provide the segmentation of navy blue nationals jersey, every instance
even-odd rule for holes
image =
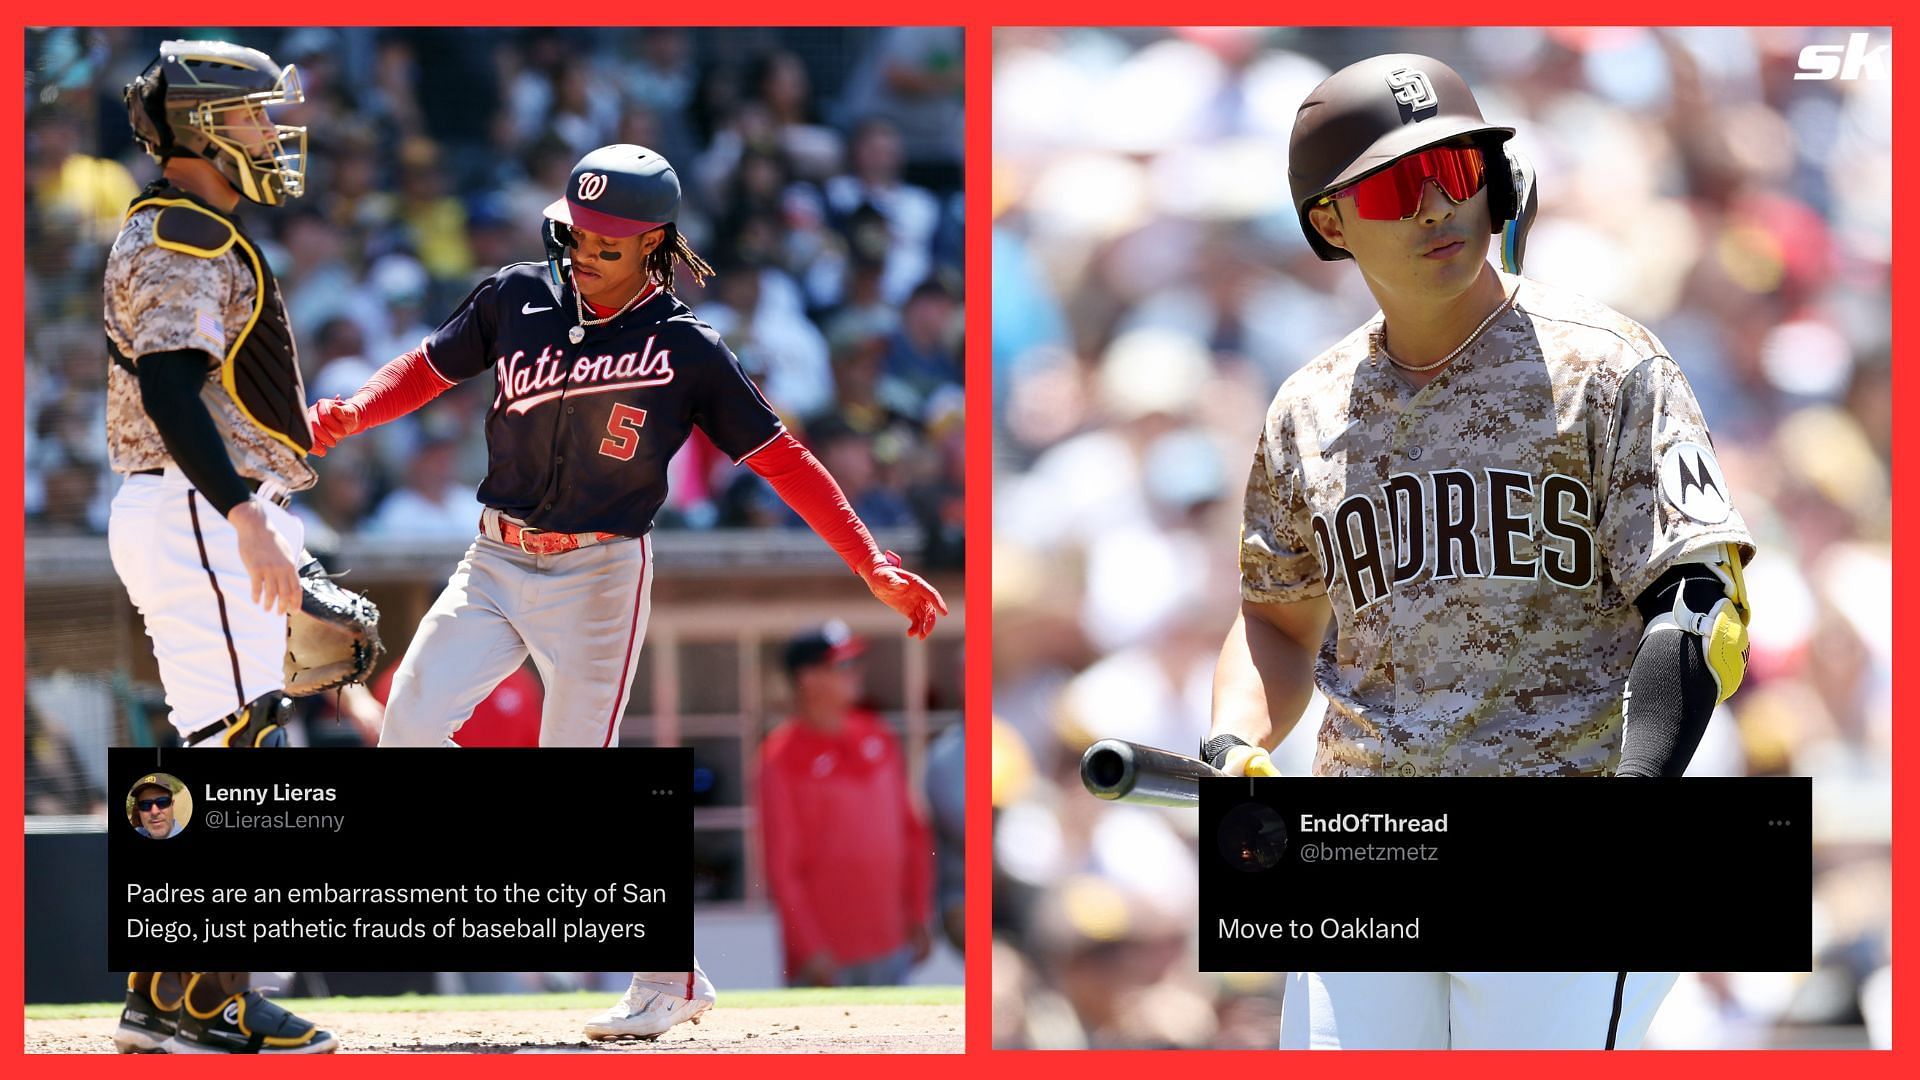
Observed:
[[[781,431],[781,422],[718,335],[673,294],[662,290],[608,324],[587,327],[581,344],[570,344],[567,332],[578,323],[571,284],[556,297],[541,263],[514,263],[478,285],[424,344],[429,363],[445,378],[459,382],[493,368],[497,390],[487,418],[488,473],[478,492],[480,501],[538,528],[568,532],[604,531],[632,537],[648,533],[667,494],[667,463],[697,426],[736,463],[767,444]]]

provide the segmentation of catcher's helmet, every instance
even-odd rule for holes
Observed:
[[[306,128],[274,124],[263,114],[266,106],[302,103],[304,96],[295,66],[278,66],[262,51],[219,41],[163,41],[153,62],[122,91],[133,133],[149,154],[162,163],[169,157],[199,157],[212,163],[240,195],[258,204],[277,205],[303,194],[306,162]],[[232,113],[242,109],[254,122],[235,124]]]
[[[1452,68],[1437,59],[1417,54],[1387,54],[1360,61],[1332,74],[1309,93],[1298,111],[1290,140],[1289,183],[1301,226],[1310,245],[1324,261],[1351,258],[1349,253],[1326,243],[1310,223],[1307,211],[1322,197],[1383,168],[1402,157],[1467,135],[1484,153],[1492,233],[1498,233],[1514,213],[1514,183],[1503,148],[1515,129],[1487,124],[1468,86]]]

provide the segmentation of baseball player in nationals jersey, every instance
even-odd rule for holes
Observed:
[[[1507,235],[1521,192],[1504,146],[1514,129],[1486,124],[1465,82],[1445,64],[1422,55],[1374,56],[1333,74],[1305,98],[1291,136],[1290,184],[1305,237],[1323,259],[1354,259],[1382,312],[1287,379],[1269,407],[1246,487],[1241,541],[1242,611],[1221,650],[1206,758],[1232,774],[1272,772],[1265,751],[1286,735],[1317,685],[1328,700],[1312,767],[1321,776],[1680,776],[1716,704],[1736,690],[1744,670],[1748,607],[1740,570],[1754,544],[1732,503],[1699,407],[1680,368],[1648,330],[1600,303],[1499,270],[1487,262],[1491,235]],[[1674,973],[1294,973],[1287,980],[1280,1045],[1299,1048],[1637,1048]]]
[[[492,370],[497,390],[485,424],[490,466],[478,494],[485,507],[477,537],[420,626],[394,678],[380,746],[443,746],[494,687],[530,655],[546,687],[540,742],[549,746],[613,746],[645,636],[653,574],[650,532],[667,492],[667,464],[697,425],[731,459],[755,469],[835,549],[878,599],[909,619],[908,634],[924,639],[946,607],[936,590],[879,549],[831,476],[788,432],[721,338],[673,293],[676,262],[702,282],[712,271],[676,230],[681,185],[668,161],[644,147],[622,144],[593,150],[574,166],[565,195],[546,209],[547,263],[510,264],[482,282],[420,347],[390,362],[349,400],[323,400],[311,407],[317,453],[344,436],[412,411],[456,382]],[[637,972],[624,999],[585,1028],[591,1038],[652,1037],[707,1010],[716,996],[698,964],[692,972]]]
[[[283,747],[289,614],[302,605],[296,558],[304,539],[301,522],[284,508],[289,493],[314,484],[297,355],[279,288],[258,246],[234,214],[243,200],[272,207],[302,193],[305,129],[275,124],[265,109],[303,100],[296,68],[276,66],[265,53],[224,42],[168,40],[124,95],[137,141],[162,165],[163,175],[136,197],[107,258],[103,314],[109,354],[107,428],[111,467],[125,478],[111,502],[108,536],[111,559],[151,639],[173,727],[188,747]],[[262,997],[245,972],[133,972],[114,1039],[120,1052],[223,1053],[326,1053],[336,1049],[336,1037]]]

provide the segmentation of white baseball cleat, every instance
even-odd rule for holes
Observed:
[[[654,1039],[674,1026],[689,1021],[698,1024],[701,1016],[717,1002],[717,993],[704,974],[696,970],[690,995],[660,991],[659,984],[634,982],[620,1001],[585,1025],[585,1034],[592,1040],[604,1040],[630,1038],[648,1040]]]

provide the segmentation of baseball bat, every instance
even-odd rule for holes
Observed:
[[[1117,739],[1104,739],[1095,743],[1083,754],[1080,771],[1083,784],[1090,793],[1099,798],[1141,804],[1180,807],[1198,806],[1200,778],[1226,775],[1200,760],[1152,747]]]

